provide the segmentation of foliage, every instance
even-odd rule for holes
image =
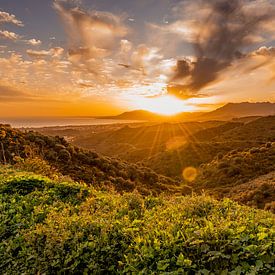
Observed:
[[[246,124],[235,122],[229,122],[215,127],[211,127],[194,133],[190,133],[187,143],[176,150],[161,152],[144,161],[144,164],[160,174],[175,178],[180,177],[184,168],[191,166],[198,168],[201,164],[207,164],[220,155],[220,157],[234,150],[241,150],[250,149],[254,147],[258,147],[268,142],[275,142],[275,116],[271,116],[269,117],[263,117],[252,121]]]
[[[213,161],[201,167],[201,171],[202,169],[201,175],[197,182],[199,186],[204,188],[209,187],[213,188],[222,186],[231,185],[237,185],[248,181],[261,175],[267,174],[275,169],[275,143],[267,143],[259,147],[254,147],[250,149],[246,150],[234,150],[219,158],[214,159]]]
[[[6,274],[199,274],[270,274],[275,273],[274,264],[274,214],[241,206],[229,200],[217,201],[205,196],[195,197],[143,197],[137,193],[123,195],[112,192],[97,191],[80,183],[60,183],[29,173],[19,172],[5,168],[0,168],[0,243],[1,273]]]
[[[2,150],[0,150],[0,162],[7,163],[16,164],[18,168],[22,168],[28,171],[36,171],[44,175],[51,176],[61,174],[68,176],[77,181],[83,181],[88,184],[101,187],[111,185],[118,191],[132,191],[136,189],[145,194],[165,192],[186,192],[186,188],[182,189],[176,181],[170,178],[160,175],[148,168],[135,164],[130,164],[123,161],[113,159],[109,157],[103,157],[92,151],[81,149],[70,144],[63,137],[57,137],[46,136],[32,131],[24,133],[5,125],[0,125],[0,132],[3,133],[0,137],[0,142],[2,145]]]

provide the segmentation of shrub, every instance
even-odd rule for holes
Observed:
[[[77,183],[59,183],[37,176],[8,171],[4,171],[5,176],[0,176],[0,243],[1,273],[6,274],[271,274],[275,273],[274,262],[274,214],[241,206],[229,200],[217,201],[205,196],[194,197],[188,196],[156,198],[152,196],[144,198],[137,193],[121,195],[113,192],[97,191]]]

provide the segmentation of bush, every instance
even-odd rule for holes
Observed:
[[[274,262],[274,214],[241,206],[229,200],[217,201],[205,196],[195,197],[170,197],[156,198],[152,196],[144,198],[137,193],[120,195],[113,192],[96,191],[76,183],[59,183],[37,176],[9,171],[0,171],[0,243],[1,273],[6,274],[171,274],[270,274],[275,273]]]

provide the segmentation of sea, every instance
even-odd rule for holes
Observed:
[[[143,122],[139,120],[121,120],[109,119],[89,117],[61,117],[57,118],[0,118],[0,124],[8,124],[15,128],[37,128],[48,127],[69,126],[100,125],[121,124],[125,124]]]

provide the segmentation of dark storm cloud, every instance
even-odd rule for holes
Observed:
[[[275,10],[270,2],[262,1],[253,1],[233,0],[229,1],[225,0],[212,0],[207,1],[189,1],[189,9],[192,5],[193,10],[197,8],[197,18],[193,18],[193,23],[195,33],[193,44],[195,54],[195,58],[193,61],[186,59],[178,60],[174,76],[171,80],[169,86],[172,93],[181,97],[190,92],[196,93],[203,88],[219,79],[222,71],[230,66],[234,60],[243,58],[245,56],[241,52],[245,47],[253,45],[260,42],[264,39],[263,35],[267,32],[271,30],[271,22],[275,16]]]

